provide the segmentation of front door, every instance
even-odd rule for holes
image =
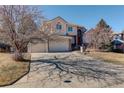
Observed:
[[[77,35],[77,43],[79,46],[82,45],[82,31],[79,29],[78,28]]]

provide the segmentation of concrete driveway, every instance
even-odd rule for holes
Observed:
[[[124,79],[124,65],[120,65],[104,62],[100,60],[97,60],[95,59],[79,53],[77,52],[69,52],[67,53],[57,53],[39,54],[33,54],[32,57],[33,61],[32,61],[30,66],[30,70],[29,74],[28,74],[14,84],[6,87],[24,87],[43,87],[48,88],[46,87],[52,88],[61,87],[65,88],[69,87],[69,88],[81,87],[117,87],[119,83],[120,85],[121,83],[121,87],[124,87],[123,85]]]

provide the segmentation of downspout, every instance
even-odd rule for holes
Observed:
[[[49,38],[47,41],[47,46],[48,44],[47,49],[48,47],[47,52],[49,52]]]

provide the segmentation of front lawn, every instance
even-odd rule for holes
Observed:
[[[27,73],[28,73],[29,69],[29,62],[17,62],[12,59],[12,54],[4,53],[0,53],[0,86],[8,85],[13,83],[14,82],[19,79]]]
[[[110,62],[120,64],[124,64],[124,53],[120,53],[108,52],[92,52],[88,53],[88,55],[98,59],[105,60],[103,61]]]

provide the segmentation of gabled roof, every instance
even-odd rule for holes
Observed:
[[[85,33],[87,34],[91,34],[95,32],[96,31],[92,28]]]
[[[62,18],[62,17],[59,16],[55,18],[44,22],[51,22],[59,18],[60,20],[61,18],[64,22],[69,23],[67,21]]]
[[[119,39],[115,39],[111,42],[114,42],[116,44],[124,44],[124,41]]]
[[[68,23],[68,25],[80,27],[84,27],[83,26],[71,23]]]
[[[58,16],[55,18],[47,21],[43,21],[47,23],[48,23],[53,21],[59,18],[60,19],[61,19],[66,23],[69,25],[81,27],[85,27],[84,28],[86,27],[75,24],[67,22],[66,20],[59,16]]]
[[[66,20],[59,16],[49,21],[52,21],[59,18],[60,20],[61,18],[64,22],[68,23]]]

